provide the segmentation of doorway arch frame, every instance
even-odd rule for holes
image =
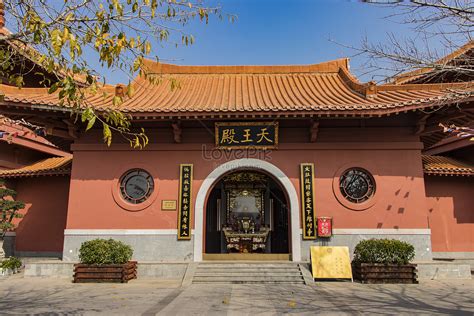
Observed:
[[[208,195],[214,186],[225,174],[243,169],[250,169],[264,171],[273,177],[284,189],[289,201],[290,211],[291,243],[291,260],[297,262],[301,261],[301,243],[300,220],[300,210],[297,192],[290,179],[286,176],[284,172],[274,165],[266,161],[252,158],[244,158],[229,161],[219,166],[210,173],[204,180],[201,185],[196,198],[195,207],[195,219],[193,257],[195,262],[200,262],[203,258],[203,243],[204,209]]]

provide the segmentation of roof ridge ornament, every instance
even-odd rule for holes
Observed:
[[[122,84],[117,84],[115,87],[115,96],[119,97],[124,98],[125,96],[124,88]]]
[[[377,85],[375,81],[369,81],[366,85],[365,93],[365,97],[371,99],[369,98],[374,98],[377,93]]]

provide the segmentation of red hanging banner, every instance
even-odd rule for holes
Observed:
[[[331,237],[332,235],[332,217],[317,217],[317,233],[318,237]]]

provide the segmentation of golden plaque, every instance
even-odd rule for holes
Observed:
[[[161,210],[176,210],[177,208],[177,201],[175,200],[162,200]]]
[[[321,246],[311,246],[310,250],[312,273],[314,279],[318,278],[323,279],[352,279],[352,272],[349,253],[349,248],[341,246],[337,247]]]

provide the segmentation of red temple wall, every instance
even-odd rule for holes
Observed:
[[[421,146],[411,129],[396,128],[356,129],[352,130],[335,128],[321,130],[316,144],[308,143],[308,128],[287,128],[280,131],[280,146],[278,150],[274,150],[264,159],[281,169],[290,179],[299,195],[299,163],[313,162],[315,166],[315,190],[316,216],[334,216],[334,228],[428,228],[426,201],[420,152]],[[193,197],[194,202],[201,183],[215,167],[227,161],[243,157],[237,151],[227,152],[227,157],[217,152],[207,153],[207,159],[201,151],[203,141],[207,148],[213,148],[212,134],[202,129],[185,129],[183,133],[184,144],[173,144],[170,129],[155,133],[149,132],[151,139],[162,144],[152,143],[144,150],[131,150],[129,146],[116,144],[109,148],[94,140],[93,134],[89,134],[73,146],[74,154],[67,224],[67,229],[176,229],[177,211],[161,211],[161,200],[178,200],[179,163],[194,163]],[[368,168],[376,177],[377,185],[376,204],[367,210],[354,211],[340,204],[333,193],[333,182],[339,169],[359,166]],[[128,211],[120,207],[113,198],[112,191],[123,171],[135,167],[143,167],[151,172],[156,180],[157,198],[149,207],[139,211]],[[248,158],[260,158],[254,154]]]
[[[16,221],[17,226],[16,231],[16,242],[15,251],[24,252],[50,252],[59,253],[63,251],[64,231],[66,222],[69,186],[70,176],[42,176],[44,177],[24,178],[15,181],[13,188],[17,191],[17,200],[22,201],[27,205],[22,212],[24,217]]]
[[[433,252],[474,252],[474,179],[470,177],[430,176],[426,176],[425,180],[428,205],[428,211],[432,236],[431,235]]]

